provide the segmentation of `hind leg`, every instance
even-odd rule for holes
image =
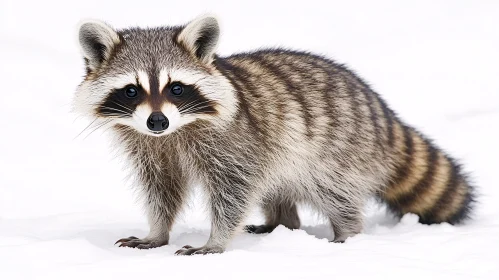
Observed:
[[[334,238],[331,242],[339,243],[343,243],[346,239],[355,235],[361,232],[363,224],[362,214],[360,210],[347,209],[349,210],[339,211],[335,213],[331,213],[328,215],[334,234]]]
[[[317,184],[318,196],[315,201],[317,209],[329,220],[333,230],[334,236],[332,242],[339,243],[343,243],[346,239],[359,233],[360,233],[363,227],[363,216],[362,211],[365,201],[365,197],[362,195],[357,195],[347,192],[348,188],[347,187],[334,189],[326,187],[321,184]],[[345,186],[349,186],[352,184],[348,184]]]
[[[297,211],[296,204],[288,201],[278,199],[274,199],[265,202],[263,206],[263,210],[266,220],[265,224],[261,225],[249,225],[244,228],[246,232],[258,234],[263,233],[269,233],[273,231],[277,226],[281,224],[290,229],[298,229],[300,226],[300,220]]]

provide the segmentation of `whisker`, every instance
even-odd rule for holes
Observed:
[[[108,114],[104,114],[106,115],[102,115],[105,116],[106,118],[113,119],[122,119],[126,117],[124,115]]]
[[[100,107],[106,109],[113,111],[119,112],[125,114],[130,114],[130,112],[128,112],[118,109],[105,106]]]
[[[180,103],[177,107],[179,111],[182,110],[183,107],[186,106],[187,103],[189,102],[189,104],[192,102],[187,101],[183,101],[185,102]]]
[[[187,107],[186,105],[186,108],[179,109],[179,112],[182,112],[187,111],[198,106],[210,103],[213,101],[209,100],[207,101],[200,102],[198,103],[192,104],[192,106]],[[206,106],[204,107],[208,107],[210,106]],[[192,101],[191,103],[193,103]]]
[[[197,101],[198,100],[190,100],[192,101],[187,101],[183,103],[178,106],[178,110],[180,111],[184,109]]]
[[[211,105],[207,105],[199,106],[195,105],[197,106],[191,106],[191,107],[186,109],[182,111],[180,111],[180,113],[184,113],[185,114],[190,113],[203,109],[212,107]],[[213,110],[213,112],[216,112],[216,110]]]
[[[112,102],[117,105],[130,112],[134,111],[132,109],[128,107],[123,104],[113,101]]]
[[[93,121],[88,124],[80,133],[73,138],[73,140],[77,139],[78,137],[90,127],[91,127],[91,125],[95,123],[95,120],[96,122],[98,118],[96,117]]]
[[[113,119],[108,119],[110,120],[106,120],[102,123],[98,125],[97,126],[97,127],[92,130],[84,139],[86,139],[88,137],[94,132],[98,129],[104,126],[105,125],[106,125],[113,121]]]

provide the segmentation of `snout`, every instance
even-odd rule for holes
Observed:
[[[147,127],[153,132],[158,134],[162,132],[168,128],[169,124],[169,122],[167,118],[163,113],[159,112],[153,112],[149,117],[147,121]]]

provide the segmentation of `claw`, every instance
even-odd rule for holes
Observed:
[[[186,255],[190,255],[192,254],[191,252],[187,252],[190,250],[193,252],[196,250],[192,250],[190,249],[193,249],[193,246],[187,245],[186,245],[184,246],[180,249],[175,252],[175,255],[181,255],[179,254]]]
[[[193,248],[192,246],[188,245],[187,245],[175,252],[175,255],[200,255],[213,254],[222,253],[224,250],[220,248],[214,247],[207,247],[205,246],[197,248]]]
[[[180,249],[178,250],[173,254],[178,255],[184,251],[183,249]]]
[[[119,247],[127,247],[141,249],[150,249],[163,246],[168,244],[168,240],[159,240],[153,239],[153,240],[145,238],[146,239],[140,239],[134,236],[131,236],[127,238],[123,238],[117,241],[114,245],[119,244]]]
[[[125,238],[120,239],[113,244],[115,245],[119,243],[122,243],[137,239],[140,239],[134,236],[129,236],[131,237]]]

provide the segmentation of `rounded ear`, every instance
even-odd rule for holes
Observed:
[[[177,41],[184,46],[205,64],[212,64],[213,58],[219,38],[220,31],[217,19],[211,15],[205,15],[200,17],[199,17],[189,23],[182,29],[177,37]]]
[[[87,65],[87,68],[93,71],[97,69],[102,63],[108,59],[115,45],[119,44],[120,42],[119,36],[113,28],[104,22],[96,20],[87,20],[81,22],[79,26],[79,43],[85,60]]]

